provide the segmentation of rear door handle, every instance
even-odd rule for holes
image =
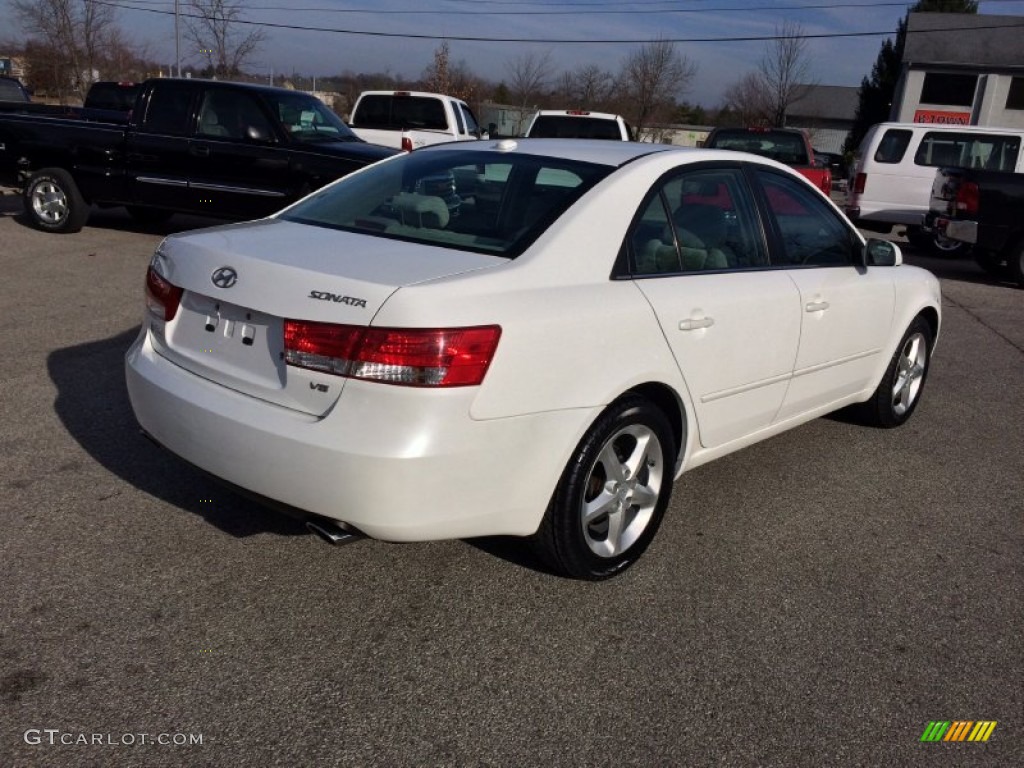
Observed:
[[[202,145],[194,145],[190,148],[190,152],[194,155],[200,157],[208,157],[210,154],[210,150],[208,146]]]
[[[814,302],[810,302],[805,305],[805,311],[810,312],[823,311],[828,309],[830,305],[827,301],[816,301]]]
[[[711,327],[715,323],[712,317],[704,317],[697,319],[690,319],[679,321],[679,330],[688,331]]]

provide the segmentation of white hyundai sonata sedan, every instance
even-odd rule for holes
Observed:
[[[635,143],[508,140],[441,145],[388,159],[330,185],[268,219],[172,236],[159,245],[146,275],[146,320],[125,361],[133,411],[145,433],[183,459],[252,494],[303,512],[323,535],[359,534],[397,542],[504,534],[528,537],[552,569],[579,578],[602,579],[623,571],[641,555],[659,528],[675,480],[682,472],[832,411],[855,404],[868,422],[891,428],[908,420],[919,401],[940,324],[940,287],[931,273],[903,264],[899,247],[885,241],[865,241],[831,202],[791,169],[753,155]]]

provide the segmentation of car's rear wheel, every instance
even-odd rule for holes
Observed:
[[[871,399],[864,403],[861,409],[864,420],[875,426],[890,428],[901,425],[909,419],[920,401],[928,370],[933,339],[931,327],[923,318],[917,317],[910,325],[893,355],[882,379]]]
[[[80,231],[88,217],[89,208],[72,177],[67,171],[59,168],[46,168],[35,172],[31,177],[24,191],[25,210],[34,226],[45,231],[57,233],[72,233]]]
[[[578,445],[562,475],[534,541],[535,547],[542,559],[555,571],[574,578],[597,580],[608,578],[628,568],[646,549],[658,529],[671,493],[676,452],[672,429],[663,413],[647,400],[638,396],[628,396],[611,405],[594,423]]]

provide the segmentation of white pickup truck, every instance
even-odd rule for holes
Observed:
[[[411,91],[367,91],[360,94],[351,113],[349,125],[358,136],[368,142],[409,151],[422,146],[451,141],[475,140],[486,137],[470,108],[464,101],[442,94]]]

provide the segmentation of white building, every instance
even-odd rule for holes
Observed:
[[[896,121],[1024,128],[1024,17],[972,14],[910,13],[901,74],[895,91],[890,118]]]

